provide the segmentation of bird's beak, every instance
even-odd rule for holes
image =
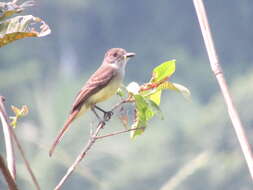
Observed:
[[[132,52],[129,52],[125,54],[126,59],[127,58],[131,58],[136,55],[136,54]]]

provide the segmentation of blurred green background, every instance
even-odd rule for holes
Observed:
[[[216,190],[226,189],[233,190],[252,190],[252,182],[216,82],[210,68],[192,1],[176,0],[158,0],[154,1],[140,0],[102,0],[98,1],[92,0],[43,0],[37,1],[36,6],[25,11],[25,13],[43,18],[52,29],[52,34],[44,38],[33,38],[17,41],[0,49],[0,93],[7,98],[6,106],[27,104],[30,109],[29,115],[20,121],[18,126],[15,130],[25,150],[29,160],[43,190],[53,189],[85,144],[89,136],[90,125],[95,123],[95,117],[90,113],[74,123],[71,129],[66,135],[52,158],[48,157],[48,149],[57,133],[65,121],[75,95],[89,76],[100,65],[106,50],[113,47],[121,47],[138,55],[128,63],[125,84],[134,81],[141,83],[148,81],[153,68],[164,61],[177,58],[177,69],[171,80],[186,86],[192,91],[192,102],[187,101],[179,94],[169,91],[163,94],[161,108],[165,115],[165,120],[153,119],[145,133],[132,141],[127,134],[121,135],[101,140],[95,145],[76,171],[69,179],[62,189],[113,190],[201,190],[205,189]],[[215,42],[226,77],[251,143],[253,143],[253,119],[252,115],[253,101],[253,52],[252,0],[237,1],[205,0]],[[18,175],[17,182],[21,189],[35,189],[23,164],[19,156],[17,165]],[[123,129],[117,117],[106,126],[104,133]],[[119,100],[117,96],[102,104],[103,108],[108,109]],[[7,189],[2,176],[0,176],[0,189]],[[0,146],[1,154],[5,154],[3,139]],[[1,131],[0,138],[4,139]]]

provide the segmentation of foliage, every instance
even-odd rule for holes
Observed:
[[[165,90],[174,90],[182,93],[185,97],[189,98],[191,92],[187,88],[182,85],[170,82],[168,80],[176,70],[176,60],[170,60],[172,61],[167,61],[161,64],[153,69],[152,76],[149,82],[144,84],[140,86],[138,83],[134,82],[130,83],[126,88],[130,95],[129,99],[132,99],[135,105],[135,115],[134,122],[130,128],[142,128],[131,132],[131,138],[135,137],[142,134],[147,126],[148,122],[157,114],[163,119],[162,113],[159,106],[160,105],[162,92]],[[123,89],[117,93],[122,96]]]
[[[214,151],[207,165],[194,173],[176,188],[182,190],[209,189],[214,190],[218,189],[247,190],[252,189],[252,181],[249,176],[236,139],[227,116],[226,111],[215,80],[210,70],[207,60],[195,13],[193,9],[192,1],[132,1],[116,1],[46,0],[36,1],[38,5],[34,10],[37,16],[45,18],[50,25],[54,27],[54,34],[43,40],[25,40],[0,49],[0,85],[1,93],[8,98],[8,102],[18,105],[28,104],[30,112],[28,117],[19,121],[23,127],[17,128],[29,158],[37,176],[39,177],[42,189],[53,189],[55,180],[61,176],[63,171],[70,165],[77,153],[75,150],[82,147],[89,133],[89,125],[82,125],[94,121],[91,113],[77,121],[70,132],[63,141],[64,145],[60,147],[57,157],[49,160],[47,153],[49,144],[65,119],[73,99],[73,92],[77,91],[101,62],[103,52],[110,47],[122,47],[138,53],[137,57],[127,65],[126,82],[133,81],[150,81],[150,72],[156,63],[160,63],[170,57],[175,57],[177,61],[177,74],[173,76],[173,81],[184,84],[191,89],[192,97],[191,105],[172,93],[162,97],[162,102],[159,106],[165,116],[162,122],[153,119],[148,123],[149,127],[141,137],[134,141],[130,141],[123,135],[106,140],[98,145],[87,161],[77,172],[73,179],[76,190],[83,186],[90,190],[103,189],[117,190],[122,189],[159,189],[168,180],[178,172],[183,165],[187,163],[202,151],[209,150]],[[247,134],[253,134],[252,127],[253,88],[251,88],[253,72],[252,63],[253,57],[252,50],[252,33],[253,1],[205,1],[216,44],[225,74],[233,91],[232,95],[242,117],[243,122],[247,127]],[[33,189],[26,171],[20,164],[19,169],[20,174],[19,179],[21,189]],[[112,120],[105,132],[119,129],[120,125],[117,120]],[[101,105],[108,110],[115,102],[116,98]],[[69,183],[65,189],[73,189],[73,183]],[[3,184],[0,178],[0,189],[6,189]],[[249,141],[253,144],[253,138]]]
[[[25,8],[29,7],[34,6],[34,1],[25,1],[23,4],[19,5],[16,4],[18,1],[13,0],[12,2],[0,2],[0,21],[5,19],[17,13],[18,13],[22,12]]]
[[[6,20],[6,18],[11,16],[16,13],[19,13],[23,11],[25,7],[33,6],[33,1],[27,1],[25,2],[21,5],[16,5],[14,0],[13,2],[5,3],[1,3],[0,1],[0,47],[1,47],[10,43],[16,40],[17,40],[28,37],[42,37],[47,35],[51,33],[51,31],[47,24],[41,19],[37,17],[35,17],[31,15],[21,16],[17,16],[13,18]],[[37,24],[41,25],[39,26],[40,30],[36,31],[35,26]]]
[[[26,116],[28,113],[29,112],[28,107],[27,105],[24,105],[20,108],[22,109],[20,109],[15,106],[11,106],[12,111],[15,113],[15,116],[11,116],[10,118],[12,121],[11,120],[11,125],[15,128],[17,126],[17,122],[19,118]]]

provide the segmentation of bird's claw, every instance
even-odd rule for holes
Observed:
[[[110,120],[113,114],[113,112],[111,111],[107,111],[109,112],[105,112],[104,115],[104,120],[106,121]]]

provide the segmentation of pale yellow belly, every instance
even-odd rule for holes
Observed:
[[[91,96],[88,100],[89,103],[91,104],[95,104],[106,100],[115,94],[116,94],[118,88],[119,88],[122,81],[120,78],[114,78],[108,85],[99,91],[95,94]]]

